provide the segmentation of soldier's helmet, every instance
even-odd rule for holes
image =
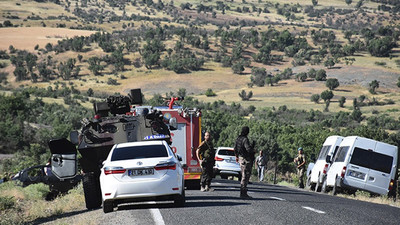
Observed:
[[[299,146],[298,151],[302,151],[303,149],[304,148],[300,147]]]

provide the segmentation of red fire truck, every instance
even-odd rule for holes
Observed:
[[[201,130],[201,111],[195,108],[191,109],[184,108],[181,106],[174,106],[174,101],[182,99],[180,98],[171,98],[168,107],[154,107],[159,110],[163,113],[165,121],[169,121],[170,118],[176,118],[177,125],[177,129],[171,131],[172,144],[171,146],[174,152],[178,154],[182,157],[182,162],[184,169],[185,186],[189,188],[200,188],[200,182],[201,168],[198,162],[196,155],[196,150],[201,142],[202,133]]]

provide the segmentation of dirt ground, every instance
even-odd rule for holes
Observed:
[[[44,48],[47,43],[56,44],[60,40],[67,38],[71,38],[75,36],[87,36],[95,32],[94,31],[80,30],[76,30],[64,28],[36,27],[20,27],[16,28],[0,28],[0,50],[8,50],[9,46],[12,45],[18,49],[22,49],[26,50],[33,51],[35,46],[38,44],[40,48]]]

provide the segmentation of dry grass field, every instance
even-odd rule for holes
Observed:
[[[56,44],[60,40],[68,38],[72,38],[76,36],[88,36],[91,34],[95,33],[94,31],[78,30],[63,28],[39,27],[20,27],[16,28],[4,28],[0,29],[0,50],[7,50],[11,44],[16,48],[23,50],[34,51],[35,46],[39,44],[39,48],[44,48],[47,43]]]
[[[234,74],[231,68],[221,67],[221,63],[216,63],[210,60],[205,63],[202,70],[179,74],[163,69],[147,69],[143,66],[139,68],[126,64],[124,72],[112,73],[112,67],[108,67],[103,71],[101,76],[94,76],[87,68],[87,59],[93,56],[103,57],[108,54],[94,45],[91,51],[83,52],[83,62],[77,62],[77,66],[81,67],[79,79],[72,81],[77,89],[84,91],[91,88],[97,91],[113,93],[118,92],[122,93],[132,88],[141,88],[147,98],[151,98],[155,93],[164,94],[171,91],[175,92],[180,88],[185,88],[188,94],[207,102],[222,100],[228,103],[238,102],[244,106],[254,105],[258,108],[267,107],[278,107],[284,104],[290,108],[323,110],[325,105],[322,101],[318,104],[311,102],[310,98],[312,94],[318,94],[327,89],[324,82],[311,81],[299,82],[292,80],[284,80],[273,86],[257,87],[249,88],[251,68],[246,68],[242,75]],[[373,111],[384,112],[397,117],[396,110],[400,110],[400,92],[396,84],[400,75],[399,68],[395,61],[400,55],[400,48],[395,48],[392,54],[392,58],[386,57],[382,58],[372,57],[366,53],[356,55],[354,65],[345,65],[344,60],[331,69],[321,66],[309,66],[293,67],[290,59],[284,58],[283,62],[270,65],[265,65],[253,62],[251,66],[264,67],[268,71],[282,71],[286,68],[292,68],[295,73],[306,72],[311,68],[320,69],[325,69],[329,78],[337,78],[341,84],[334,92],[335,97],[329,107],[330,111],[350,111],[353,99],[363,95],[370,99],[374,98],[378,100],[391,99],[395,101],[394,105],[367,107],[363,109],[363,113],[369,115]],[[50,16],[56,17],[62,15],[72,18],[76,16],[72,12],[77,6],[75,1],[71,1],[69,12],[63,9],[63,5],[17,0],[10,1],[0,0],[0,23],[15,15],[20,19],[9,19],[17,27],[0,29],[0,49],[7,50],[11,44],[18,49],[24,49],[35,52],[34,48],[37,44],[41,49],[48,43],[54,44],[63,38],[93,34],[89,31],[61,28],[55,28],[57,23],[63,23],[67,26],[86,25],[82,19],[62,20],[26,20],[27,16],[39,16],[43,18]],[[211,12],[197,14],[195,10],[180,11],[186,18],[206,20],[215,22],[247,20],[251,21],[268,22],[254,27],[244,27],[243,30],[256,29],[259,33],[272,28],[267,24],[279,22],[273,28],[281,31],[286,29],[294,33],[299,33],[309,28],[300,25],[306,24],[311,26],[325,21],[323,17],[321,21],[312,21],[304,14],[297,12],[296,16],[305,18],[298,21],[288,21],[284,16],[277,14],[277,10],[273,6],[279,3],[280,7],[286,4],[293,5],[299,4],[303,7],[312,5],[311,0],[270,0],[266,1],[250,0],[245,1],[247,5],[253,4],[259,7],[269,6],[270,13],[238,13],[234,9],[243,6],[243,1],[236,0],[225,3],[232,7],[225,14],[217,13],[216,18],[211,18]],[[8,73],[8,82],[11,87],[26,86],[32,85],[45,88],[59,82],[70,82],[58,79],[47,82],[32,83],[29,81],[15,82],[14,67],[10,65],[2,70]],[[127,15],[135,14],[148,16],[152,18],[163,17],[171,18],[165,11],[150,10],[145,6],[140,4],[134,5],[128,4],[125,8]],[[349,6],[342,0],[331,1],[320,1],[315,8],[319,10],[329,6],[345,9],[355,8],[356,0]],[[123,15],[122,8],[111,7],[104,1],[88,2],[88,9],[98,9],[100,4],[103,11],[111,11],[118,15]],[[120,29],[125,22],[118,22],[111,21],[101,24],[89,24],[110,32]],[[48,53],[56,62],[63,62],[70,58],[76,58],[77,52],[69,51],[61,54]],[[377,94],[373,95],[368,92],[368,84],[375,79],[381,83]],[[250,101],[242,101],[238,95],[241,90],[252,91],[254,95]],[[366,13],[372,14],[377,7],[376,3],[368,1],[363,4]],[[194,0],[189,1],[175,0],[174,5],[180,10],[180,5],[184,3],[191,3],[194,10],[200,1]],[[251,46],[246,46],[244,57],[249,59],[259,50]],[[342,30],[333,30],[337,38],[342,44],[347,42]],[[150,21],[131,21],[133,27],[146,26],[152,26]],[[213,42],[217,39],[213,36],[208,38],[211,42],[211,53],[220,50]],[[337,100],[343,96],[347,98],[345,108],[339,108]],[[139,53],[125,55],[124,58],[131,61],[141,57]],[[209,87],[218,95],[214,97],[207,97],[203,94]],[[215,30],[216,26],[210,23],[202,25],[204,29]],[[182,25],[175,21],[170,23],[163,21],[162,25],[177,26]],[[118,85],[107,85],[109,78],[117,80]],[[166,41],[167,48],[173,48],[175,40]],[[310,34],[305,37],[314,48]],[[201,2],[205,5],[215,5],[215,2]],[[47,27],[41,27],[41,21],[46,23]],[[379,12],[383,17],[388,13]],[[231,45],[227,50],[231,54]],[[377,61],[385,65],[376,65]],[[44,55],[39,57],[48,57]]]

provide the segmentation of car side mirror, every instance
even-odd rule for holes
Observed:
[[[169,119],[169,122],[170,130],[177,130],[177,119],[174,117],[173,117]]]
[[[182,157],[178,154],[176,155],[178,160],[178,161],[182,161]]]
[[[327,163],[331,163],[331,156],[329,155],[327,155],[326,160]]]
[[[71,142],[75,145],[78,145],[79,143],[78,137],[79,135],[78,131],[71,131],[70,134],[70,138]]]

